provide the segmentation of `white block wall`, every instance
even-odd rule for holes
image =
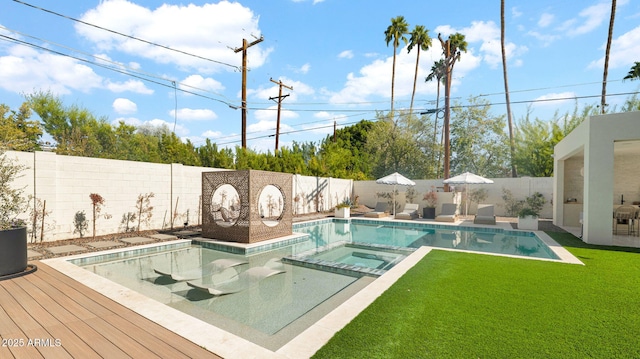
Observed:
[[[153,215],[149,226],[141,225],[141,230],[170,228],[174,210],[177,215],[173,227],[181,227],[187,219],[187,210],[190,225],[201,223],[200,202],[202,172],[217,171],[223,170],[213,168],[186,166],[179,164],[161,164],[57,155],[49,152],[37,152],[33,153],[9,151],[6,155],[28,167],[14,183],[15,187],[24,188],[24,196],[32,195],[46,203],[46,210],[52,213],[44,220],[48,229],[43,237],[45,241],[59,240],[80,237],[74,230],[73,220],[77,211],[85,211],[89,227],[84,237],[91,236],[93,222],[91,201],[89,196],[92,192],[99,194],[106,200],[101,214],[110,214],[111,218],[99,217],[96,221],[96,235],[119,233],[122,216],[129,212],[136,212],[136,202],[139,195],[153,192],[155,196],[151,200]],[[310,177],[294,175],[294,191],[292,198],[299,194],[306,199],[301,200],[296,213],[316,212],[312,196],[318,187],[323,196],[321,210],[328,210],[347,197],[351,197],[352,181],[339,179]],[[309,205],[302,206],[303,201]]]
[[[553,189],[553,178],[525,177],[520,178],[493,178],[494,184],[472,185],[469,186],[469,190],[480,189],[486,189],[488,193],[487,198],[482,202],[490,204],[495,204],[495,212],[497,216],[505,216],[506,214],[502,197],[502,189],[505,188],[511,191],[514,198],[523,200],[528,196],[536,192],[542,193],[545,197],[547,201],[540,215],[543,218],[552,218],[552,208],[551,204]],[[394,187],[390,185],[378,184],[374,181],[358,181],[354,183],[354,194],[358,196],[359,202],[373,208],[380,198],[376,197],[376,192],[391,192]],[[415,180],[416,184],[415,189],[418,193],[417,198],[413,201],[419,204],[421,209],[426,203],[422,199],[425,192],[429,191],[433,187],[442,190],[443,186],[442,180]],[[397,186],[398,193],[396,200],[401,209],[407,201],[405,196],[407,187],[401,186]],[[438,214],[442,203],[449,203],[453,202],[453,197],[451,193],[438,193],[439,198],[437,212]],[[469,205],[469,214],[475,214],[477,207],[476,202]],[[459,185],[457,187],[459,191],[465,185]]]

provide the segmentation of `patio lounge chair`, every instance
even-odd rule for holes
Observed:
[[[616,209],[614,213],[615,223],[615,229],[614,233],[618,235],[618,225],[627,225],[627,235],[635,233],[634,222],[637,218],[636,211],[637,211],[636,207],[629,205],[622,205]]]
[[[214,275],[217,273],[221,273],[230,268],[245,264],[248,262],[242,260],[227,258],[221,258],[213,261],[200,268],[190,270],[183,272],[172,272],[154,268],[154,272],[159,275],[169,277],[175,281],[186,281],[198,279],[210,275]]]
[[[474,224],[483,224],[496,225],[496,218],[494,212],[494,204],[479,204],[478,207],[477,213],[474,219]]]
[[[442,206],[442,210],[440,214],[435,219],[436,221],[441,222],[453,222],[457,221],[457,204],[453,203],[443,203]]]
[[[218,296],[235,293],[242,291],[256,285],[261,281],[269,277],[284,273],[284,270],[270,268],[267,266],[260,266],[258,267],[253,267],[241,273],[236,277],[224,283],[216,285],[212,285],[199,282],[189,281],[188,280],[187,285],[193,288],[207,293],[214,296]]]
[[[371,212],[368,212],[364,214],[365,217],[378,218],[385,217],[389,215],[386,211],[387,206],[388,206],[386,202],[377,202],[375,209]]]
[[[418,212],[419,204],[406,203],[404,210],[402,212],[396,213],[395,218],[398,219],[412,220],[417,218],[419,217]]]

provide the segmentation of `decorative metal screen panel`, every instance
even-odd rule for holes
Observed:
[[[239,171],[228,171],[206,172],[202,173],[202,235],[207,238],[244,243],[253,243],[292,234],[292,174],[253,170],[241,170]]]

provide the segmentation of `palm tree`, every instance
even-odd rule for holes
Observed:
[[[615,15],[616,5],[616,0],[612,0],[612,4],[610,18],[610,22],[609,26],[607,43],[606,47],[604,67],[603,78],[602,90],[601,105],[601,113],[605,115],[606,109],[606,84],[607,80],[608,70],[609,57],[613,31]]]
[[[417,46],[417,52],[413,86],[410,108],[409,114],[411,115],[413,109],[415,93],[419,66],[420,52],[422,50],[427,51],[431,45],[431,40],[428,29],[421,25],[416,25],[413,30],[410,34],[411,36],[407,50],[410,52],[414,46]]]
[[[517,169],[514,161],[515,153],[515,144],[513,130],[513,122],[511,110],[510,105],[510,97],[508,84],[507,67],[505,45],[505,23],[504,16],[505,0],[501,0],[501,46],[503,69],[503,73],[505,92],[507,114],[509,134],[510,148],[510,158],[512,173],[512,177],[515,178],[517,177]]]
[[[397,49],[401,39],[406,45],[408,42],[407,38],[403,35],[408,32],[408,25],[403,16],[398,16],[391,19],[391,24],[385,32],[385,39],[387,47],[392,40],[394,49],[393,56],[392,74],[391,89],[391,115],[393,118],[394,106],[394,87],[395,77],[396,55]]]
[[[442,39],[441,34],[437,34],[443,50],[445,73],[445,111],[443,131],[444,131],[444,159],[443,178],[450,178],[450,144],[449,135],[450,113],[450,97],[452,75],[455,63],[460,60],[461,53],[466,52],[467,44],[464,34],[456,33],[449,36],[449,37],[446,41]],[[445,185],[445,190],[448,191],[448,185]]]
[[[431,81],[436,78],[437,84],[437,93],[435,114],[434,129],[434,137],[433,144],[437,143],[437,139],[438,117],[440,112],[439,109],[440,84],[445,82],[445,73],[444,60],[440,59],[432,65],[430,74],[426,77],[425,81]],[[441,151],[438,151],[438,158],[436,168],[436,178],[439,178],[438,175],[440,167],[440,159]],[[441,138],[441,146],[442,144],[442,136]]]
[[[623,79],[623,81],[626,80],[633,80],[640,79],[640,62],[635,62],[634,64],[628,73]]]

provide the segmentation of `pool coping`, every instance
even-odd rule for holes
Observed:
[[[534,233],[559,256],[561,260],[528,257],[423,246],[416,250],[388,271],[274,352],[245,339],[225,331],[215,326],[170,307],[89,271],[70,261],[100,255],[111,255],[116,256],[121,252],[135,250],[142,251],[162,246],[180,246],[192,243],[191,239],[187,239],[95,252],[42,260],[42,262],[154,322],[225,358],[308,358],[328,342],[331,337],[345,326],[433,249],[511,257],[516,258],[578,264],[584,264],[541,230]],[[449,224],[450,227],[460,227],[455,224]],[[394,219],[393,223],[402,222]]]

